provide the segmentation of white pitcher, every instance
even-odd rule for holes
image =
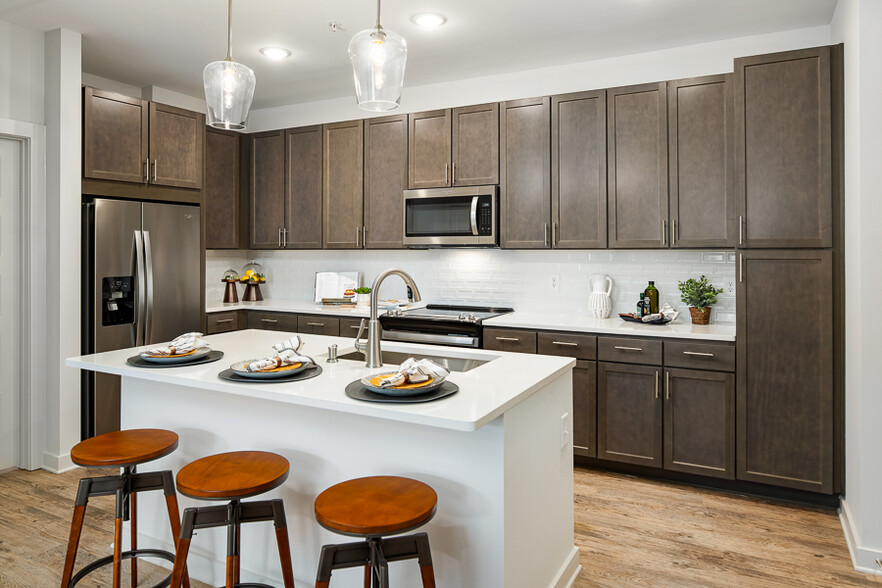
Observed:
[[[613,283],[612,279],[608,275],[598,274],[594,274],[589,279],[590,292],[588,302],[589,313],[592,318],[608,318],[611,312],[611,303],[610,296]]]

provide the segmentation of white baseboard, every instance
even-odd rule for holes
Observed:
[[[77,467],[71,460],[70,453],[58,456],[43,452],[42,468],[54,473],[62,473],[73,469]]]
[[[563,564],[550,585],[550,588],[570,588],[575,582],[582,568],[579,562],[579,548],[574,545],[570,555]]]
[[[882,566],[877,562],[882,560],[882,551],[869,549],[861,546],[856,530],[853,524],[854,519],[845,498],[840,498],[840,519],[854,567],[856,571],[877,575],[882,575]]]

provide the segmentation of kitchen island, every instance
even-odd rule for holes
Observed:
[[[570,587],[578,573],[578,551],[573,540],[572,359],[384,342],[383,350],[468,360],[474,369],[452,372],[448,379],[460,387],[458,394],[433,402],[417,404],[378,404],[352,400],[343,393],[347,384],[376,371],[353,359],[326,364],[328,345],[337,344],[343,357],[353,350],[353,339],[303,334],[305,352],[323,368],[321,376],[300,382],[243,384],[219,380],[217,374],[236,361],[268,355],[271,345],[289,336],[285,333],[249,330],[206,337],[214,348],[226,354],[219,362],[185,367],[146,369],[125,364],[140,347],[68,359],[69,366],[122,376],[122,428],[163,427],[179,433],[178,451],[146,467],[176,471],[195,458],[226,451],[257,449],[276,452],[288,458],[292,468],[287,483],[267,495],[285,500],[297,586],[313,586],[321,545],[349,541],[320,527],[313,518],[313,500],[324,489],[343,480],[370,475],[401,475],[424,481],[438,492],[438,514],[424,528],[430,539],[438,587]],[[248,525],[242,528],[242,580],[282,585],[272,531],[263,525]],[[194,538],[188,562],[193,577],[215,585],[223,583],[224,529],[206,529]],[[172,540],[162,515],[164,505],[157,492],[139,496],[139,543],[171,550]],[[418,566],[412,561],[390,565],[391,586],[419,586]],[[341,588],[363,586],[361,569],[335,571],[332,585]],[[181,509],[198,504],[182,497]]]

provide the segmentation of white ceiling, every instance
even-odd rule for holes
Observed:
[[[837,0],[386,0],[383,4],[383,25],[405,36],[409,49],[405,87],[642,52],[722,39],[830,23]],[[0,19],[41,31],[62,27],[83,33],[83,71],[140,87],[154,85],[194,96],[202,96],[202,69],[209,62],[224,58],[226,49],[226,0],[0,0]],[[254,68],[257,78],[254,109],[345,96],[353,93],[346,47],[352,35],[376,22],[374,0],[237,0],[233,6],[233,58]],[[412,14],[435,11],[447,16],[448,23],[434,30],[421,29],[409,21]],[[269,45],[284,46],[294,54],[282,62],[272,62],[258,53],[258,48]],[[344,30],[332,33],[328,21],[338,21]]]

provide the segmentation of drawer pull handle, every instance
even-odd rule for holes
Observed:
[[[642,348],[632,347],[618,346],[614,346],[615,349],[629,351],[638,351],[642,352],[643,350]]]
[[[576,346],[580,345],[578,343],[570,342],[556,341],[552,341],[552,343],[556,345],[572,346]]]
[[[323,327],[325,323],[309,322],[305,323],[309,326],[318,326]]]
[[[278,320],[276,319],[272,319],[262,318],[261,321],[263,322],[270,323],[274,323],[272,324],[278,323]]]
[[[229,323],[233,322],[236,319],[231,318],[228,318],[224,319],[220,319],[216,321],[216,324]]]
[[[511,341],[518,342],[520,338],[510,337],[502,337],[498,336],[497,335],[496,340],[503,341]]]
[[[360,329],[360,325],[350,325],[350,328],[353,329],[357,330]]]
[[[683,354],[692,356],[709,357],[715,357],[714,353],[698,352],[687,351],[683,351]]]

